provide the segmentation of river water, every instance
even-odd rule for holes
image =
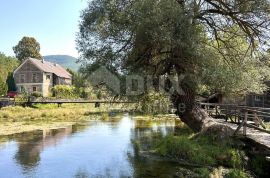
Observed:
[[[162,122],[150,122],[135,121],[130,115],[124,115],[120,120],[107,122],[95,121],[84,124],[75,125],[67,128],[42,131],[38,131],[14,135],[7,138],[5,142],[0,143],[0,177],[7,178],[29,177],[30,178],[47,178],[90,177],[160,177],[164,178],[169,177],[174,177],[175,171],[179,166],[175,163],[139,154],[137,154],[137,147],[134,140],[141,140],[142,143],[146,143],[141,147],[148,147],[147,143],[153,139],[153,136],[170,134],[174,132],[174,121]]]

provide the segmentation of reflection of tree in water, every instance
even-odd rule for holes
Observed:
[[[39,131],[21,134],[15,135],[14,138],[18,143],[18,150],[15,156],[15,158],[18,164],[20,164],[23,168],[27,169],[31,169],[35,167],[39,164],[40,158],[40,154],[44,149],[48,147],[57,145],[61,140],[71,134],[72,134],[72,127],[68,127],[68,128],[59,129],[55,130]]]
[[[135,121],[135,128],[131,131],[132,145],[133,149],[133,153],[128,153],[128,158],[133,168],[133,177],[173,177],[173,175],[177,166],[176,164],[168,161],[165,161],[159,158],[152,155],[145,153],[141,152],[152,150],[151,146],[153,142],[154,142],[159,138],[164,136],[168,134],[174,134],[174,125],[170,123],[167,127],[166,124],[149,122],[150,121]],[[139,152],[138,150],[143,151]]]
[[[83,169],[79,168],[76,172],[74,176],[74,178],[89,178],[90,176],[89,172],[85,169]]]
[[[15,138],[19,145],[18,150],[15,156],[16,161],[21,165],[26,168],[31,168],[37,166],[40,160],[40,156],[39,152],[36,152],[32,151],[33,147],[34,147],[36,142],[40,141],[43,137],[42,132],[35,132],[31,133],[27,133],[21,134],[17,136]]]

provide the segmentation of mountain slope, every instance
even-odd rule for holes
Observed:
[[[77,58],[67,55],[46,55],[48,56],[43,56],[43,58],[47,61],[51,62],[56,63],[66,68],[68,68],[74,71],[78,71],[80,66],[79,62],[78,64],[77,62],[76,64]]]

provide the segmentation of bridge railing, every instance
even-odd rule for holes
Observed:
[[[270,117],[270,108],[255,107],[251,107],[242,105],[230,104],[208,103],[199,103],[200,107],[206,110],[207,113],[212,117],[226,120],[227,123],[228,119],[231,122],[239,125],[235,132],[236,134],[243,126],[243,134],[246,135],[247,131],[247,127],[255,129],[263,132],[270,133],[270,131],[266,129],[266,127],[263,121],[269,119]]]

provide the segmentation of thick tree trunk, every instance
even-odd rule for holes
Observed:
[[[213,134],[217,135],[221,138],[226,138],[232,136],[234,132],[232,128],[222,123],[218,122],[207,114],[203,109],[196,107],[195,106],[192,110],[179,115],[180,119],[185,123],[193,130],[196,132],[199,132],[203,134]]]
[[[213,134],[217,135],[221,138],[229,137],[233,135],[233,129],[226,125],[216,121],[216,120],[208,115],[206,111],[198,106],[197,105],[195,101],[195,93],[193,90],[186,86],[180,88],[185,92],[181,94],[179,94],[179,93],[173,96],[173,101],[177,109],[178,114],[181,120],[189,126],[193,131],[202,133],[203,134]]]

